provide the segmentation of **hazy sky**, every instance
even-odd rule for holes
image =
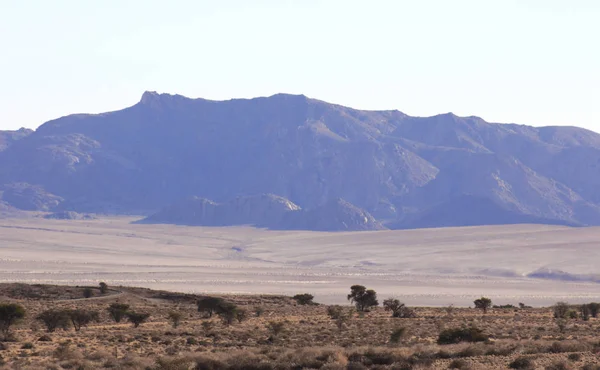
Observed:
[[[382,1],[321,0],[139,1],[127,0],[0,0],[0,129],[37,126],[50,119],[77,112],[94,113],[119,109],[135,104],[146,89],[212,99],[265,96],[280,92],[296,93],[361,109],[397,109],[411,115],[432,115],[451,111],[459,115],[478,115],[491,122],[512,122],[534,125],[577,125],[600,131],[600,1],[594,0],[396,0]]]

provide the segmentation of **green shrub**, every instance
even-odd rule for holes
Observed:
[[[313,302],[314,296],[310,294],[306,293],[302,294],[298,294],[294,296],[293,297],[293,298],[298,304],[303,305],[311,305],[315,303]]]
[[[0,332],[7,336],[11,326],[19,321],[25,317],[25,309],[20,305],[12,303],[5,303],[0,305]]]
[[[128,304],[118,303],[112,303],[107,309],[107,310],[112,318],[116,323],[119,323],[126,315],[130,307]]]

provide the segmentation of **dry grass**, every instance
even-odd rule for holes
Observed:
[[[389,312],[377,309],[362,316],[355,314],[340,327],[328,315],[326,306],[301,306],[291,298],[279,296],[224,296],[250,313],[245,321],[226,325],[216,317],[205,319],[197,312],[195,301],[197,297],[138,288],[114,288],[121,293],[97,299],[65,300],[67,293],[77,296],[77,288],[46,286],[35,286],[42,299],[29,297],[13,298],[27,308],[27,318],[12,329],[14,341],[0,343],[0,363],[7,369],[300,369],[448,369],[505,369],[518,358],[538,369],[577,369],[598,363],[600,320],[570,320],[563,333],[554,322],[551,309],[492,309],[485,315],[476,309],[455,308],[451,314],[440,308],[415,308],[418,317],[409,319],[391,318]],[[78,332],[71,330],[47,334],[42,326],[32,318],[47,308],[81,308],[101,311],[101,320]],[[481,329],[491,339],[480,343],[436,344],[440,330],[473,326]],[[114,302],[129,304],[136,311],[152,313],[149,321],[136,329],[128,322],[113,323],[105,309]],[[173,312],[181,313],[181,323],[176,329],[169,318]],[[0,285],[0,292],[14,291],[14,285]],[[403,336],[393,339],[391,334],[404,327]],[[264,310],[260,316],[253,315],[258,306]]]

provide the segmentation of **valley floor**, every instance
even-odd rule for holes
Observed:
[[[535,306],[549,305],[561,300],[573,303],[600,300],[600,278],[594,274],[600,261],[600,228],[570,228],[558,226],[526,225],[341,233],[293,231],[272,231],[243,227],[214,228],[131,224],[136,218],[104,218],[82,221],[59,221],[33,217],[25,219],[0,219],[0,282],[18,282],[75,285],[105,281],[111,285],[142,286],[150,288],[192,293],[279,294],[313,293],[317,301],[325,303],[344,303],[349,285],[361,284],[374,289],[382,296],[394,296],[411,305],[428,306],[469,306],[475,298],[486,294],[498,304],[523,302]]]

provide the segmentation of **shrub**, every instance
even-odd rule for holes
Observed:
[[[3,304],[0,304],[0,332],[5,335],[9,333],[10,327],[25,317],[25,309],[20,305],[12,303],[7,303]]]
[[[108,291],[108,285],[104,282],[100,282],[99,285],[100,293],[102,294],[106,294]]]
[[[571,368],[566,362],[562,361],[556,361],[551,364],[545,367],[545,370],[570,370]]]
[[[446,329],[440,332],[437,343],[442,345],[447,344],[453,344],[461,342],[482,342],[487,340],[488,336],[484,334],[482,330],[473,326],[468,328],[464,328]]]
[[[383,306],[386,311],[392,311],[392,317],[397,318],[415,318],[416,316],[415,312],[411,309],[407,307],[397,299],[390,298],[383,301]]]
[[[342,307],[338,305],[333,305],[335,306],[328,306],[327,309],[327,313],[330,318],[335,320],[344,314],[344,311]]]
[[[448,369],[461,369],[463,370],[470,369],[470,366],[468,362],[467,362],[463,359],[454,359],[449,365]]]
[[[405,335],[406,331],[406,328],[404,327],[399,327],[401,328],[394,329],[391,334],[390,337],[390,342],[392,343],[396,343],[400,342],[401,338]]]
[[[247,319],[248,315],[247,311],[244,309],[237,309],[235,316],[236,320],[240,323],[241,323]]]
[[[89,311],[78,309],[73,310],[67,310],[67,314],[76,331],[80,331],[81,327],[86,327],[90,322],[94,321],[98,321],[99,315],[97,311]]]
[[[293,298],[298,304],[303,305],[311,305],[315,303],[313,302],[314,296],[310,294],[306,293],[302,294],[298,294],[294,296],[293,297]]]
[[[88,287],[83,290],[83,294],[84,298],[89,298],[93,296],[93,291],[92,289]]]
[[[531,370],[535,368],[535,364],[530,358],[521,356],[512,361],[509,365],[509,368],[514,369]]]
[[[70,318],[67,310],[55,309],[52,309],[41,312],[36,318],[36,320],[40,321],[46,326],[47,332],[54,332],[58,328],[65,330],[67,330],[70,322]]]
[[[577,353],[572,353],[568,355],[568,359],[571,361],[576,362],[581,360],[581,354]]]
[[[484,314],[486,313],[488,309],[492,306],[492,302],[491,299],[484,297],[482,297],[474,301],[475,308],[480,309],[482,310]]]
[[[253,309],[255,310],[253,310],[256,317],[260,317],[264,312],[264,309],[262,307],[258,306]]]
[[[168,317],[171,322],[173,328],[177,328],[179,325],[183,316],[180,312],[175,311],[171,311],[170,313],[169,311]]]
[[[568,318],[569,310],[570,312],[570,307],[568,303],[564,302],[558,302],[551,308],[553,308],[553,312],[554,318],[559,319],[564,319]]]
[[[29,342],[24,343],[21,347],[21,349],[33,349],[34,347],[33,343]]]
[[[138,313],[131,311],[130,311],[126,313],[126,315],[128,319],[133,325],[136,328],[140,326],[140,324],[144,323],[150,317],[150,313]]]
[[[269,332],[275,337],[282,333],[284,331],[285,327],[285,322],[281,321],[269,321],[266,326]]]
[[[112,319],[117,323],[119,323],[126,315],[130,307],[128,304],[118,303],[112,303],[107,309]]]
[[[373,290],[367,290],[366,287],[359,285],[352,285],[351,288],[351,293],[347,295],[347,299],[354,303],[356,307],[359,312],[364,312],[368,311],[371,307],[378,306],[377,293]]]

